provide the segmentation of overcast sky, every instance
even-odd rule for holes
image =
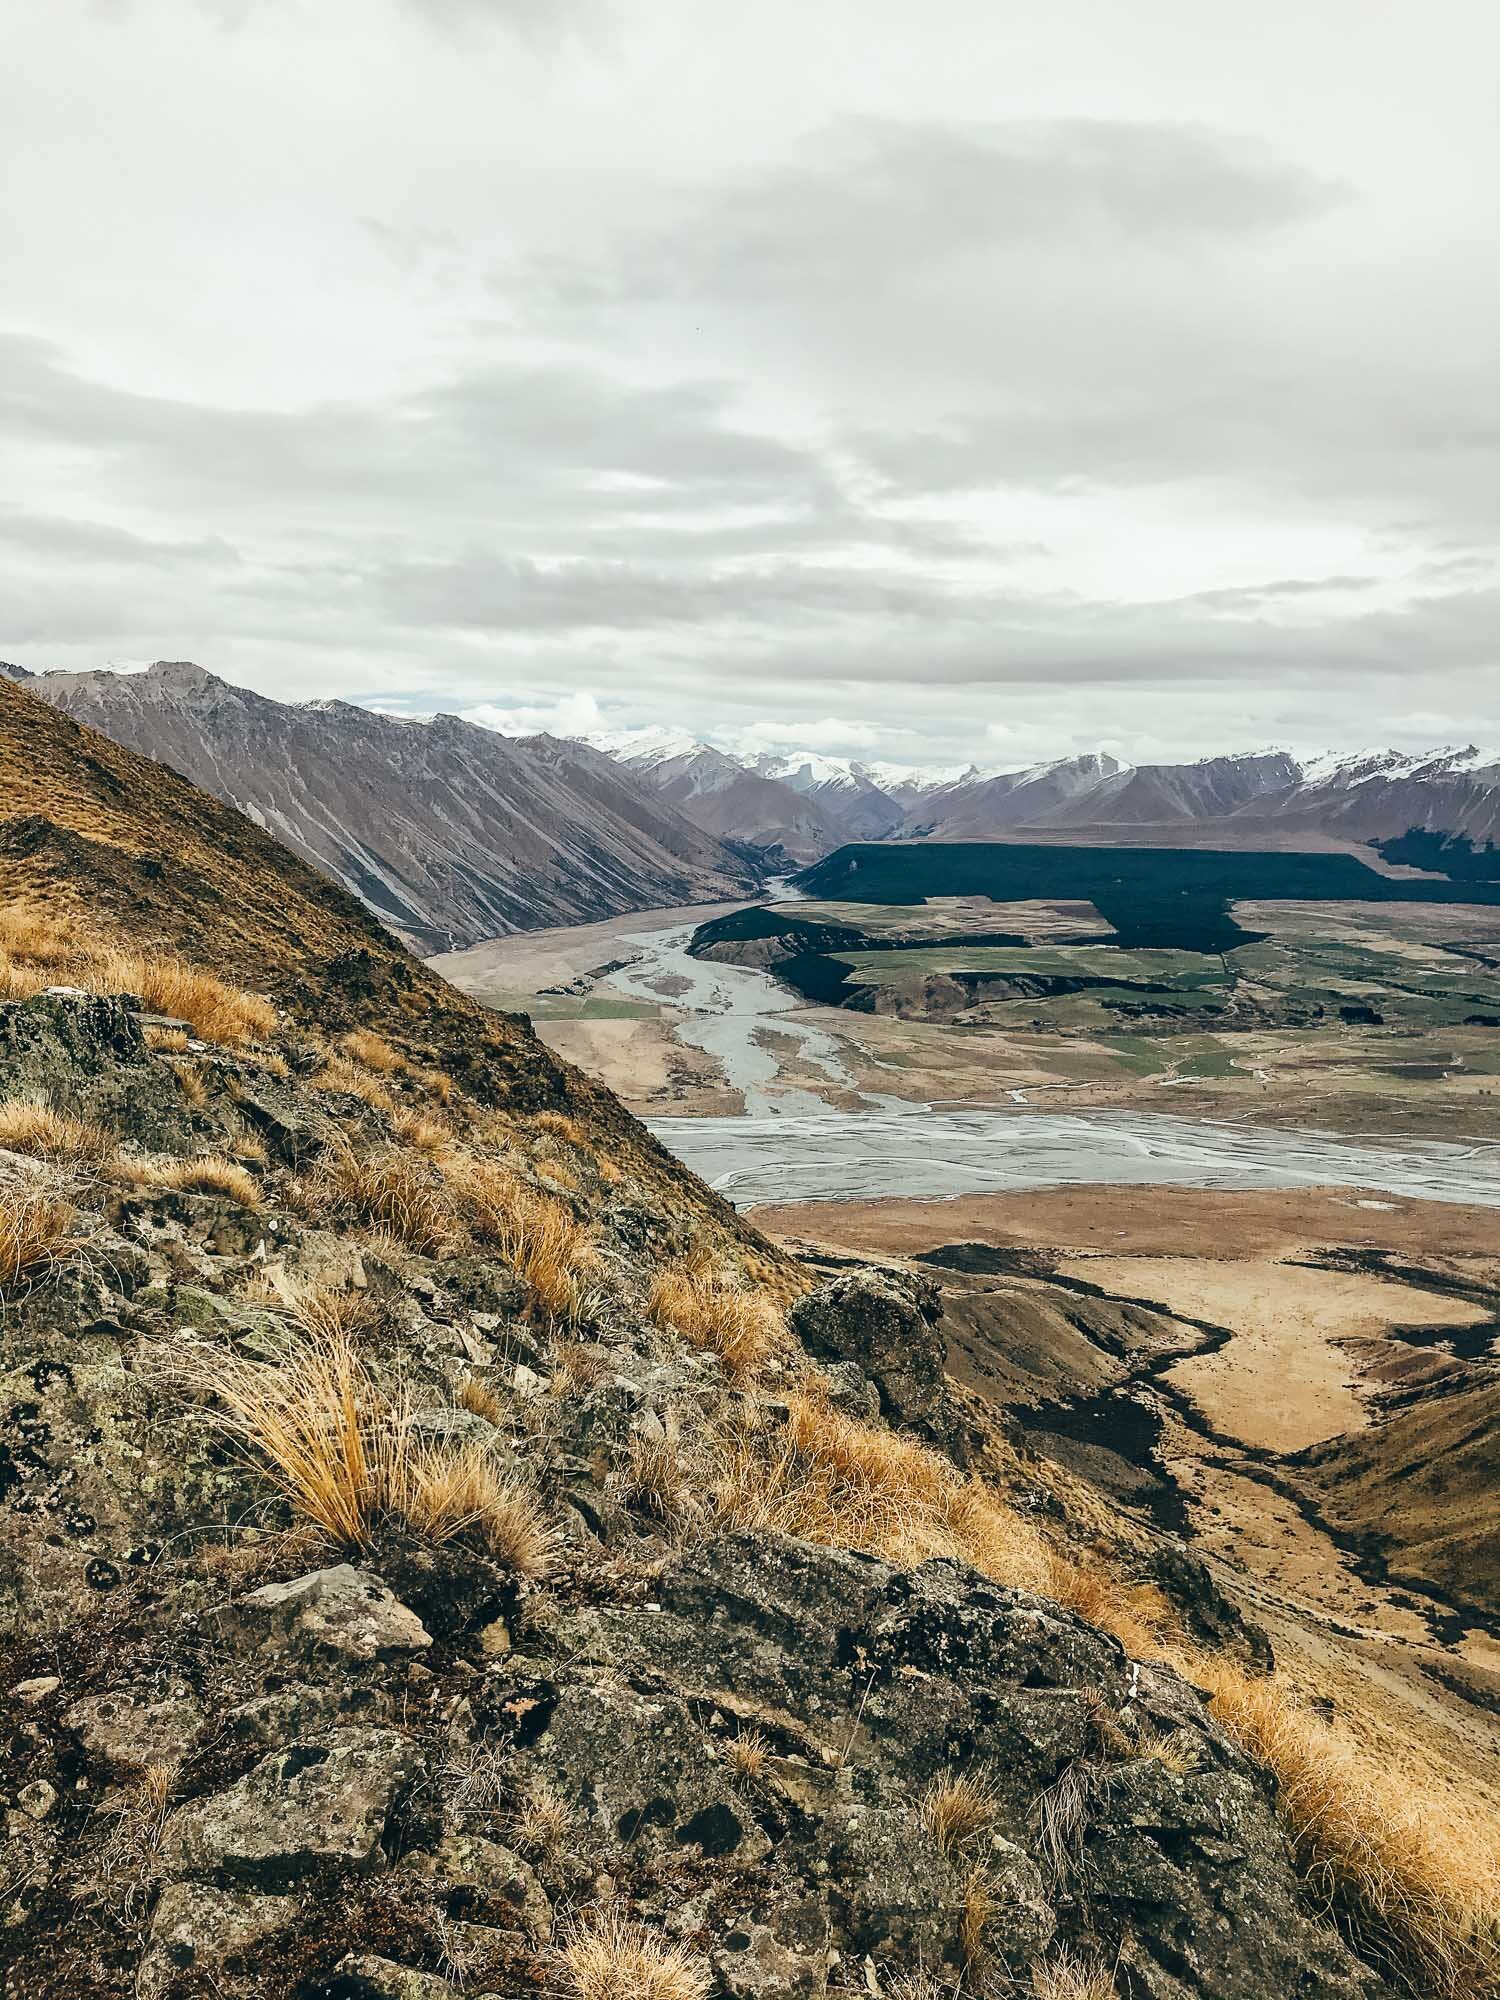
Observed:
[[[459,709],[528,729],[684,723],[722,740],[890,758],[1012,762],[1099,746],[1136,759],[1278,742],[1297,748],[1500,738],[1500,15],[1483,0],[683,0],[0,0],[6,55],[0,74],[0,655],[39,669],[185,657],[282,699],[334,694],[404,710]]]

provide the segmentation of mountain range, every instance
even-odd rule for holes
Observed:
[[[923,771],[812,754],[735,756],[680,732],[659,730],[589,738],[700,824],[806,862],[851,839],[1094,839],[1116,843],[1183,841],[1237,846],[1398,843],[1412,831],[1482,847],[1500,840],[1500,753],[1471,745],[1411,753],[1386,749],[1300,758],[1278,749],[1213,756],[1189,763],[1126,764],[1105,753],[1090,753],[1018,768]],[[788,792],[801,802],[800,814],[786,808]]]
[[[1390,860],[1494,873],[1486,851],[1500,839],[1500,754],[1470,745],[1418,753],[1383,750],[1299,758],[1282,749],[1213,756],[1192,763],[1128,765],[1101,751],[1015,768],[922,769],[800,752],[732,753],[681,730],[654,728],[568,739],[545,735],[514,739],[458,716],[398,717],[335,699],[286,704],[233,685],[190,663],[161,661],[143,670],[40,673],[0,662],[0,673],[132,750],[165,763],[246,815],[350,892],[419,951],[436,953],[518,930],[752,895],[769,874],[806,865],[853,841],[988,839],[1252,847],[1382,846]]]
[[[543,736],[517,741],[450,714],[416,722],[335,700],[285,704],[230,684],[188,662],[159,662],[142,672],[10,673],[61,710],[139,753],[163,762],[247,816],[362,900],[395,931],[424,952],[451,949],[511,931],[739,895],[759,882],[754,859],[683,814],[638,774],[583,744]]]

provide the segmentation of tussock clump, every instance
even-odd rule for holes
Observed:
[[[1116,1990],[1113,1978],[1107,1969],[1096,1961],[1089,1961],[1065,1950],[1031,1973],[1031,1990],[1036,2000],[1115,2000]]]
[[[341,1220],[387,1230],[406,1248],[432,1256],[452,1244],[457,1234],[456,1220],[446,1187],[436,1171],[399,1149],[384,1147],[362,1156],[346,1146],[326,1151],[304,1185],[304,1198],[311,1213],[326,1220]]]
[[[186,1029],[149,1024],[143,1029],[143,1037],[148,1048],[154,1052],[165,1054],[185,1054],[190,1051],[191,1039]]]
[[[437,1544],[462,1535],[522,1576],[542,1576],[552,1565],[553,1537],[528,1489],[516,1477],[503,1473],[482,1447],[452,1447],[420,1436],[405,1394],[390,1395],[377,1384],[347,1333],[307,1333],[273,1363],[254,1362],[218,1352],[199,1361],[196,1384],[216,1399],[215,1421],[273,1480],[295,1515],[319,1528],[336,1546],[365,1548],[385,1518],[399,1518]]]
[[[37,1277],[79,1244],[77,1212],[69,1201],[44,1186],[9,1186],[0,1188],[0,1290]]]
[[[394,1120],[398,1109],[395,1099],[373,1072],[336,1052],[327,1058],[322,1067],[311,1080],[314,1088],[356,1097],[381,1114]]]
[[[437,1545],[464,1533],[517,1575],[536,1579],[550,1573],[555,1557],[555,1536],[542,1517],[531,1491],[518,1479],[502,1472],[485,1446],[469,1444],[460,1448],[406,1441],[392,1462],[392,1503],[413,1527]]]
[[[739,1526],[800,1536],[832,1546],[856,1549],[908,1567],[943,1555],[967,1561],[998,1582],[1044,1592],[1052,1573],[1052,1555],[1035,1529],[972,1480],[965,1480],[941,1455],[907,1438],[849,1419],[811,1396],[791,1397],[785,1425],[738,1424],[728,1427],[719,1439],[715,1485],[719,1512]]]
[[[46,1105],[20,1099],[12,1099],[0,1104],[0,1149],[23,1153],[54,1162],[100,1163],[112,1156],[116,1149],[116,1139],[95,1122],[68,1115]]]
[[[57,920],[28,901],[20,900],[0,906],[0,952],[20,965],[50,970],[65,967],[76,957],[78,946],[69,931]]]
[[[1340,1920],[1359,1954],[1405,1979],[1417,1990],[1457,2000],[1495,1990],[1500,1977],[1500,1856],[1490,1836],[1426,1802],[1401,1778],[1374,1767],[1348,1742],[1308,1712],[1276,1677],[1255,1678],[1223,1656],[1195,1653],[1181,1663],[1191,1679],[1210,1692],[1213,1717],[1248,1754],[1274,1774],[1295,1860],[1306,1884]]]
[[[564,1992],[576,2000],[646,2000],[706,2000],[713,1984],[706,1966],[682,1945],[665,1939],[629,1921],[615,1905],[575,1923],[555,1954]]]
[[[382,1319],[381,1307],[368,1291],[348,1285],[322,1283],[293,1289],[288,1302],[293,1317],[308,1333],[325,1338],[341,1337],[351,1341],[369,1333]]]
[[[537,1857],[554,1855],[563,1849],[574,1829],[576,1816],[573,1808],[541,1781],[534,1781],[511,1816],[510,1831],[515,1844],[524,1852]]]
[[[96,992],[139,995],[147,1010],[185,1021],[201,1039],[232,1046],[274,1035],[279,1021],[274,1005],[173,957],[106,949],[78,974],[78,983]]]
[[[531,1122],[533,1130],[553,1136],[580,1150],[591,1150],[586,1133],[578,1120],[571,1115],[551,1110],[544,1110],[534,1116]]]
[[[402,1144],[430,1158],[439,1157],[453,1144],[454,1136],[446,1121],[431,1114],[401,1110],[397,1112],[392,1122],[395,1136]]]
[[[486,1161],[451,1169],[449,1181],[465,1222],[478,1241],[492,1246],[529,1289],[537,1303],[554,1318],[570,1324],[580,1316],[585,1301],[581,1280],[596,1259],[588,1230],[564,1203],[530,1188],[515,1175]]]
[[[770,1746],[764,1735],[758,1730],[751,1729],[733,1737],[725,1748],[726,1760],[736,1775],[750,1782],[759,1782],[765,1776],[770,1756]]]
[[[754,1375],[786,1344],[785,1324],[777,1308],[764,1296],[740,1286],[724,1274],[698,1264],[684,1262],[661,1269],[651,1285],[647,1312],[657,1325],[676,1332],[692,1344],[718,1355],[730,1379],[738,1382]]]
[[[494,1388],[471,1374],[460,1383],[456,1398],[457,1405],[498,1427],[503,1424],[506,1412],[506,1402]]]
[[[208,1090],[201,1070],[192,1064],[183,1064],[176,1067],[172,1073],[180,1096],[192,1109],[199,1110],[206,1109],[208,1102]]]
[[[260,1186],[245,1166],[222,1155],[210,1154],[193,1158],[172,1160],[131,1159],[126,1166],[127,1176],[137,1184],[175,1191],[223,1196],[248,1208],[259,1208],[262,1198]]]
[[[948,1855],[958,1854],[990,1832],[998,1810],[994,1784],[985,1773],[960,1773],[939,1775],[927,1788],[920,1805],[922,1823],[937,1845]]]
[[[340,1038],[339,1047],[350,1060],[382,1075],[392,1075],[403,1067],[403,1059],[382,1036],[370,1029],[356,1029],[345,1034]]]

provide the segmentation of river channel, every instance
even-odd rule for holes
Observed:
[[[1041,1112],[1021,1105],[984,1108],[920,1105],[862,1093],[857,1110],[837,1111],[784,1074],[783,1053],[850,1094],[854,1085],[837,1037],[803,1018],[804,1002],[760,971],[694,959],[687,950],[695,926],[691,922],[622,939],[635,956],[606,982],[630,997],[665,1003],[680,1013],[677,1039],[711,1055],[747,1106],[741,1116],[649,1120],[660,1142],[736,1205],[906,1197],[933,1198],[1061,1185],[1128,1184],[1251,1190],[1337,1185],[1380,1196],[1500,1206],[1500,1144],[1486,1142],[1346,1141],[1328,1134],[1136,1112]]]

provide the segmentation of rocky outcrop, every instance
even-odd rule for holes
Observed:
[[[938,1287],[932,1281],[892,1269],[866,1268],[838,1276],[797,1302],[791,1313],[792,1327],[809,1355],[852,1368],[874,1385],[881,1414],[895,1427],[913,1429],[963,1460],[962,1426],[950,1399],[945,1372],[945,1343],[939,1330],[942,1308]]]

